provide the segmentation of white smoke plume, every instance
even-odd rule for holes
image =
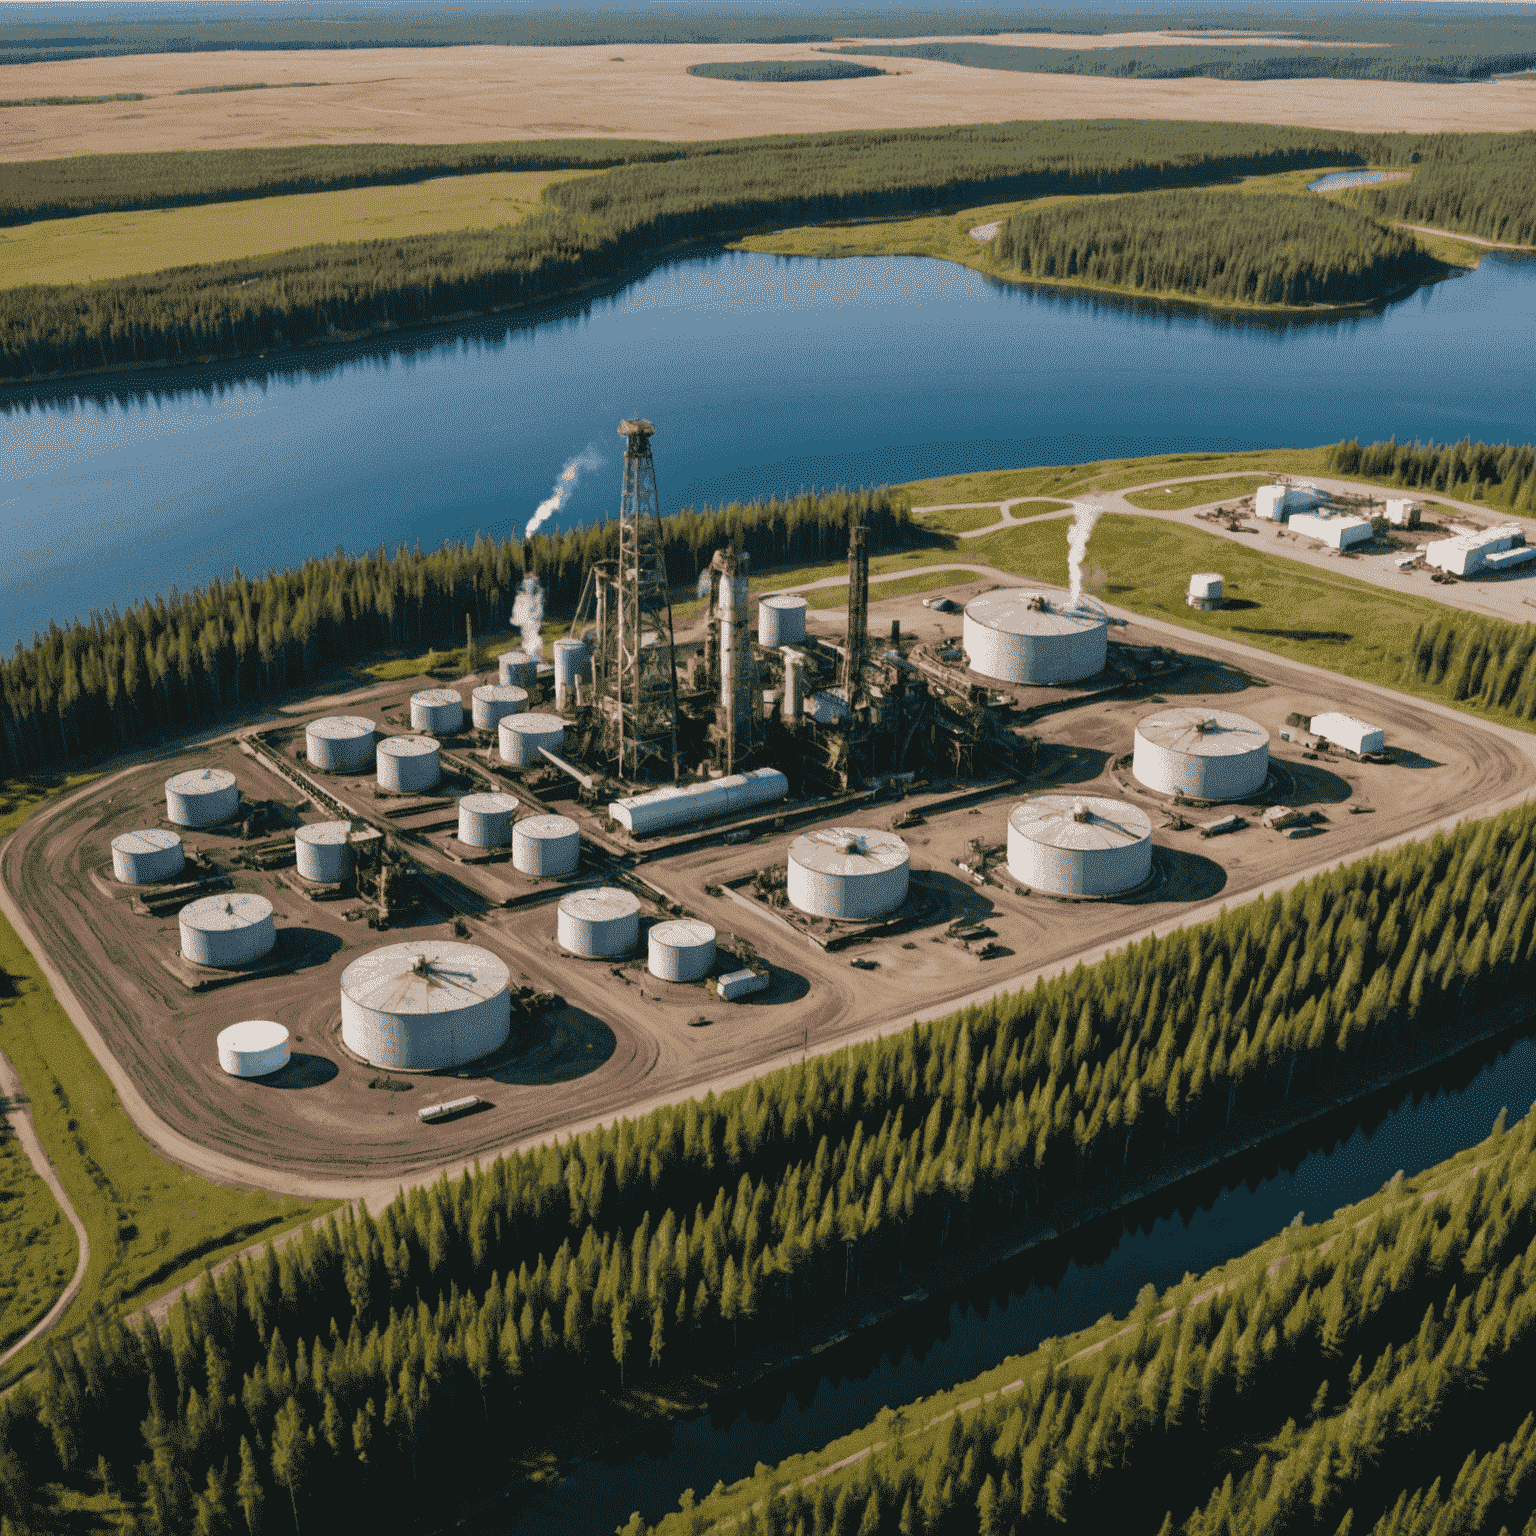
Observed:
[[[711,568],[707,565],[700,573],[697,584],[696,595],[699,600],[708,600],[711,589]]]
[[[574,489],[582,472],[598,467],[603,462],[595,446],[589,445],[584,451],[566,463],[550,494],[537,508],[525,527],[522,537],[526,540],[560,510],[566,499]]]
[[[1092,503],[1077,503],[1069,532],[1070,596],[1075,603],[1082,595],[1082,570],[1090,535],[1103,510],[1102,506]]]
[[[542,589],[535,575],[530,572],[524,578],[513,604],[512,621],[520,630],[520,649],[526,657],[542,659],[542,642],[540,634],[544,609]]]

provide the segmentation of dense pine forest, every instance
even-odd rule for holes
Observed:
[[[159,597],[50,631],[0,663],[0,779],[56,768],[202,722],[222,711],[248,708],[350,661],[388,649],[415,651],[461,644],[467,615],[478,632],[507,627],[514,594],[524,574],[522,543],[481,537],[473,544],[323,557],[255,579],[238,573],[199,592]],[[849,521],[866,523],[872,550],[907,548],[930,539],[910,521],[905,502],[880,488],[684,511],[664,520],[665,552],[672,581],[690,586],[716,547],[744,547],[760,565],[835,559],[846,551]],[[534,561],[549,609],[572,612],[592,562],[617,557],[616,521],[534,538]]]
[[[1482,1536],[1536,1530],[1536,1424],[1527,1383],[1536,1355],[1536,1117],[1535,1112],[1510,1131],[1500,1123],[1471,1164],[1431,1170],[1405,1189],[1400,1174],[1383,1192],[1321,1229],[1296,1229],[1228,1269],[1223,1284],[1198,1289],[1191,1279],[1159,1298],[1149,1285],[1123,1327],[1098,1346],[1051,1345],[1020,1362],[1017,1388],[988,1404],[937,1416],[920,1403],[881,1419],[878,1451],[851,1467],[776,1491],[772,1476],[754,1478],[757,1506],[733,1527],[742,1536],[1024,1536],[1066,1530],[1114,1531],[1127,1536]],[[697,1512],[671,1515],[657,1529],[666,1536],[722,1529],[710,1517],[712,1499]],[[636,1517],[622,1536],[644,1536],[650,1529]]]
[[[935,1023],[807,1062],[719,1096],[663,1108],[405,1195],[377,1215],[342,1218],[203,1284],[162,1329],[100,1320],[51,1350],[40,1379],[0,1403],[0,1509],[18,1534],[54,1530],[52,1483],[101,1488],[134,1507],[128,1529],[146,1536],[334,1528],[338,1521],[439,1526],[461,1512],[444,1505],[510,1479],[508,1447],[536,1448],[557,1415],[602,1393],[699,1369],[716,1378],[733,1363],[867,1309],[870,1288],[909,1287],[932,1258],[1059,1226],[1243,1135],[1316,1108],[1466,1040],[1536,975],[1536,806],[1332,871],[1200,927],[1146,940],[1096,965]],[[1093,1509],[1095,1496],[1133,1497],[1113,1473],[1122,1456],[1161,1487],[1158,1461],[1208,1470],[1183,1454],[1198,1423],[1277,1436],[1261,1468],[1236,1466],[1224,1506],[1281,1497],[1288,1521],[1313,1494],[1332,1531],[1351,1478],[1364,1476],[1399,1419],[1428,1434],[1442,1419],[1462,1437],[1484,1433],[1469,1386],[1525,1378],[1533,1304],[1522,1251],[1536,1233],[1529,1125],[1505,1179],[1491,1168],[1461,1204],[1414,1203],[1395,1224],[1276,1279],[1275,1291],[1223,1301],[1172,1331],[1136,1330],[1136,1391],[1119,1356],[1114,1400],[1155,1405],[1145,1424],[1100,1418],[1104,1393],[1052,1397],[1049,1425],[1033,1425],[1029,1444],[1067,1448],[1022,1473],[1000,1450],[993,1494],[1012,1488],[997,1531],[1040,1509]],[[917,1524],[880,1498],[872,1531],[972,1530],[989,1463],[960,1451],[963,1475],[942,1468]],[[1366,1414],[1323,1417],[1348,1392],[1392,1392]],[[1320,1431],[1280,1427],[1311,1400]],[[1168,1497],[1205,1500],[1211,1478]]]
[[[1393,439],[1363,446],[1355,439],[1330,446],[1325,455],[1325,472],[1345,476],[1356,476],[1418,491],[1446,493],[1459,499],[1478,501],[1486,499],[1515,510],[1536,513],[1536,449],[1530,445],[1474,443],[1468,437],[1455,444],[1400,443]]]
[[[1188,187],[1294,168],[1409,160],[1431,142],[1422,136],[1373,136],[1287,128],[1109,121],[1029,124],[779,137],[714,144],[659,162],[649,161],[554,185],[533,218],[494,229],[320,247],[84,285],[28,286],[0,290],[0,378],[14,379],[237,356],[461,316],[537,305],[640,270],[666,251],[752,229],[1036,197]],[[182,162],[166,165],[168,197],[187,201],[199,173]],[[236,175],[224,164],[208,169],[209,184],[229,185]],[[101,184],[100,166],[82,171],[82,189]],[[316,151],[316,168],[335,163],[335,150]],[[132,189],[140,207],[151,194],[142,181]],[[292,160],[278,175],[289,185],[298,173]]]
[[[1013,215],[1003,222],[994,246],[997,259],[1027,278],[1078,281],[1094,285],[1258,305],[1346,305],[1369,301],[1420,283],[1448,270],[1410,237],[1356,211],[1311,194],[1252,198],[1225,191],[1184,190],[1055,204]]]
[[[887,73],[875,66],[858,64],[850,60],[820,60],[715,62],[690,65],[687,72],[698,77],[748,82],[791,83],[857,79],[882,75]]]

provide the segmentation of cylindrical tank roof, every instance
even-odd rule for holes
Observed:
[[[909,862],[909,850],[903,839],[893,832],[877,829],[834,828],[818,830],[795,838],[789,850],[789,858],[804,868],[824,874],[854,876],[877,874],[897,868]]]
[[[434,739],[418,736],[391,736],[379,742],[378,751],[389,756],[403,758],[437,754],[440,746]]]
[[[301,825],[295,832],[296,841],[317,845],[334,845],[347,843],[351,834],[351,823],[347,821],[331,821],[319,823]]]
[[[438,1014],[474,1007],[508,988],[510,975],[507,965],[495,955],[477,946],[452,941],[426,940],[383,946],[351,962],[341,976],[341,992],[363,1008],[395,1015],[421,1015]]]
[[[165,781],[166,792],[187,796],[214,794],[232,788],[236,782],[234,774],[227,770],[219,768],[192,769],[176,775]]]
[[[571,892],[559,901],[559,910],[589,922],[602,923],[638,914],[640,904],[638,898],[630,891],[616,887],[599,887],[593,889]]]
[[[1240,756],[1268,746],[1268,732],[1262,725],[1240,714],[1189,707],[1179,707],[1158,712],[1141,720],[1136,729],[1139,736],[1165,751],[1203,758]]]
[[[462,698],[455,690],[444,688],[432,688],[418,691],[411,696],[411,703],[430,707],[462,705]]]
[[[563,735],[565,723],[559,716],[547,713],[532,712],[506,717],[500,723],[500,728],[517,734],[538,735],[546,734]]]
[[[180,910],[177,920],[181,926],[203,932],[225,932],[249,927],[269,921],[273,914],[272,903],[265,897],[252,893],[235,892],[222,895],[207,896],[191,902]]]
[[[244,1021],[227,1027],[218,1034],[216,1043],[220,1066],[228,1074],[245,1078],[263,1076],[281,1069],[292,1058],[288,1029],[274,1021]]]
[[[976,623],[1005,634],[1057,636],[1078,635],[1107,625],[1107,619],[1102,609],[1089,599],[1072,600],[1060,595],[1022,589],[1003,588],[979,595],[966,605],[965,614]]]
[[[180,845],[180,836],[168,829],[154,828],[133,831],[117,835],[112,839],[111,848],[114,854],[149,855],[165,852]]]
[[[578,824],[568,817],[547,814],[526,818],[514,823],[512,831],[513,865],[520,872],[543,876],[568,875],[578,867],[580,856],[580,839]]]
[[[332,741],[349,741],[364,737],[371,737],[376,727],[375,722],[367,717],[338,715],[318,718],[305,726],[306,734]]]
[[[1097,796],[1058,794],[1034,795],[1014,808],[1009,817],[1009,827],[1028,841],[1057,849],[1094,850],[1122,848],[1151,837],[1151,819],[1144,810],[1125,802]]]
[[[515,796],[497,792],[479,792],[462,796],[459,802],[460,807],[481,815],[515,814],[519,803]]]

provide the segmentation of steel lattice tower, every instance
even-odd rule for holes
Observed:
[[[614,723],[619,776],[638,780],[660,774],[677,779],[677,714],[672,611],[663,555],[658,498],[650,441],[655,429],[650,420],[622,420],[617,432],[626,439],[619,530]],[[648,631],[654,637],[650,646],[644,643]]]
[[[841,679],[850,709],[856,705],[864,691],[864,675],[868,649],[868,594],[869,562],[866,525],[850,526],[848,628]]]

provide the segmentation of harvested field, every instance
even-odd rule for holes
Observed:
[[[758,84],[706,79],[686,73],[694,63],[824,57],[808,45],[662,45],[565,48],[485,47],[337,51],[323,58],[327,84],[309,89],[174,94],[191,88],[246,83],[256,76],[274,85],[311,79],[318,71],[313,53],[262,53],[257,67],[247,52],[146,55],[0,67],[0,99],[143,92],[146,101],[8,108],[0,118],[0,160],[24,160],[112,152],[356,142],[447,143],[604,135],[682,141],[762,134],[1028,120],[1119,118],[1280,123],[1361,131],[1519,131],[1536,116],[1536,80],[1450,85],[1334,80],[1236,82],[1204,79],[1136,81],[992,71],[911,58],[892,60],[893,74],[850,81]]]

